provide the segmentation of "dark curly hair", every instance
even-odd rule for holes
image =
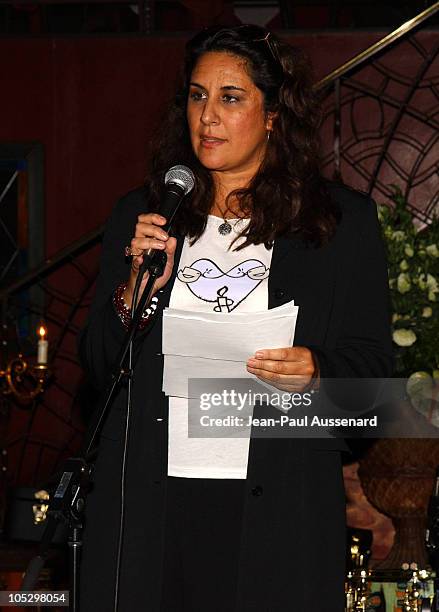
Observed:
[[[229,28],[210,28],[196,35],[187,45],[181,86],[172,103],[162,125],[152,152],[151,172],[147,179],[154,210],[160,201],[165,173],[174,164],[186,164],[193,170],[196,180],[194,191],[183,201],[175,223],[176,231],[195,240],[200,237],[206,227],[207,217],[214,202],[214,184],[210,171],[202,166],[192,149],[186,115],[186,109],[191,74],[199,58],[206,52],[225,52],[245,59],[248,72],[254,83],[263,93],[266,112],[277,112],[264,160],[248,187],[236,190],[227,196],[237,198],[242,215],[250,217],[250,222],[242,234],[246,239],[239,248],[243,248],[247,245],[264,243],[269,249],[276,237],[298,233],[308,242],[318,246],[328,241],[335,231],[339,215],[336,205],[331,201],[325,181],[320,173],[318,132],[321,115],[318,98],[313,88],[312,72],[309,61],[301,50],[292,47],[261,27],[248,25]]]

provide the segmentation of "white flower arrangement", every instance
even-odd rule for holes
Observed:
[[[395,346],[396,366],[395,376],[408,377],[414,373],[431,377],[437,372],[439,376],[439,218],[434,218],[430,224],[420,230],[413,222],[413,217],[400,190],[395,188],[392,206],[382,205],[378,206],[378,216],[381,223],[388,256],[389,282],[393,313],[392,318],[392,338]]]

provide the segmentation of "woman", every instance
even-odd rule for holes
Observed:
[[[102,264],[95,301],[81,341],[82,360],[96,383],[102,387],[120,345],[143,251],[151,247],[166,253],[165,273],[154,284],[158,305],[137,338],[124,506],[125,512],[118,592],[120,610],[179,611],[322,611],[343,610],[344,548],[344,501],[340,457],[344,445],[340,440],[255,439],[188,439],[186,400],[163,396],[162,315],[165,306],[212,312],[216,309],[212,291],[190,287],[181,271],[190,267],[206,279],[213,269],[222,285],[216,288],[230,312],[260,311],[293,301],[300,306],[293,347],[263,347],[246,362],[248,372],[282,390],[300,391],[326,377],[385,377],[391,373],[391,345],[388,322],[386,266],[373,202],[348,188],[327,185],[319,173],[317,136],[319,113],[308,65],[302,54],[255,25],[204,31],[188,43],[182,89],[177,94],[161,132],[147,186],[126,196],[116,206],[105,233]],[[113,610],[120,509],[120,488],[126,391],[119,391],[103,429],[93,488],[88,500],[82,575],[82,610]],[[164,173],[177,162],[193,169],[197,184],[180,208],[172,237],[162,231],[164,220],[158,213]],[[252,285],[243,273],[237,282],[230,272],[254,261],[268,272]],[[130,244],[131,269],[124,256],[125,244]]]

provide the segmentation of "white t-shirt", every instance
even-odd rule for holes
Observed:
[[[268,309],[268,275],[273,251],[262,245],[251,245],[240,251],[228,250],[230,244],[248,223],[248,219],[228,220],[233,229],[229,235],[219,235],[218,228],[224,220],[210,215],[205,231],[198,241],[192,246],[185,240],[178,266],[177,274],[170,298],[170,307],[202,312],[230,312],[235,311],[254,312]],[[221,478],[246,479],[249,443],[249,438],[188,438],[188,402],[186,398],[169,397],[169,424],[168,475],[193,478]],[[238,239],[232,248],[242,243],[244,239]]]

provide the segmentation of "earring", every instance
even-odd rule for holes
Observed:
[[[269,142],[271,133],[271,130],[267,130],[267,143]]]

